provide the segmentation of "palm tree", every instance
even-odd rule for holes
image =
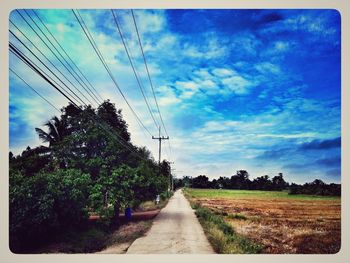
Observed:
[[[44,142],[48,142],[50,147],[54,145],[63,140],[64,137],[68,134],[67,131],[67,126],[65,121],[61,120],[56,116],[53,117],[53,118],[46,123],[45,124],[48,128],[48,133],[43,130],[39,128],[35,128],[35,129],[38,134],[40,139]]]

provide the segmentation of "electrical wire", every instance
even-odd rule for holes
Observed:
[[[132,61],[132,59],[125,39],[121,30],[121,26],[119,24],[118,19],[116,14],[115,14],[113,9],[111,9],[112,14],[116,25],[126,53],[131,66],[138,85],[141,92],[144,100],[152,118],[156,127],[156,131],[157,130],[159,126],[154,117],[151,109],[148,102],[142,87],[142,83],[139,78],[135,67]]]
[[[103,101],[103,99],[101,96],[84,74],[77,65],[68,54],[66,51],[56,38],[52,33],[50,30],[42,20],[35,10],[32,9],[32,11],[35,15],[37,18],[45,28],[50,35],[55,41],[64,53],[75,67],[81,75],[85,80],[85,81],[74,71],[76,74],[85,85],[91,92],[99,102]],[[92,90],[93,89],[95,91],[93,92],[88,88],[86,83],[84,82],[86,81],[88,83]],[[97,93],[97,97],[96,95]]]
[[[37,91],[30,85],[21,77],[10,67],[9,70],[16,76],[25,83],[27,87],[28,87],[32,90],[40,97],[45,101],[57,111],[60,113],[62,112],[48,100]]]
[[[77,15],[73,9],[72,10],[72,11],[77,20],[85,34],[85,35],[89,41],[100,60],[113,82],[115,86],[133,114],[137,120],[140,125],[141,126],[152,136],[150,132],[140,119],[126,98],[110,70],[103,57],[97,46],[96,42],[94,41],[93,37],[89,31],[89,30],[80,14],[78,10],[77,11]]]

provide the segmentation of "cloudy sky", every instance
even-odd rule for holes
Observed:
[[[134,10],[136,20],[159,106],[170,140],[163,143],[163,157],[174,162],[176,176],[205,174],[211,178],[222,176],[230,176],[240,169],[248,170],[252,178],[266,174],[273,176],[282,171],[286,180],[301,183],[319,178],[327,182],[340,182],[341,139],[340,14],[334,10]],[[96,89],[103,99],[109,99],[122,109],[134,142],[140,146],[147,146],[158,159],[158,145],[144,129],[140,127],[94,51],[71,10],[36,10],[36,12],[72,59]],[[81,15],[118,84],[138,116],[153,135],[159,135],[140,91],[110,10],[80,10]],[[28,144],[32,147],[41,144],[33,128],[39,127],[58,112],[30,89],[14,74],[10,72],[10,150],[19,155]],[[37,46],[72,83],[77,83],[29,26],[26,21],[40,34],[33,21],[46,30],[32,11],[17,10],[10,14],[10,30],[47,64],[50,65],[33,46]],[[115,10],[146,96],[156,119],[159,123],[159,118],[143,62],[130,10]],[[10,67],[40,93],[58,108],[67,105],[68,101],[14,56],[10,53]],[[21,44],[14,36],[10,35],[11,42],[35,62],[42,66]]]

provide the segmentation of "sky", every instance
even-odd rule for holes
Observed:
[[[266,174],[272,177],[282,172],[286,181],[299,183],[310,182],[317,178],[327,182],[341,182],[341,86],[340,63],[341,49],[340,14],[335,10],[241,10],[237,9],[229,10],[164,10],[133,10],[158,103],[170,140],[162,143],[162,157],[173,162],[174,174],[178,177],[205,174],[211,179],[221,176],[230,176],[242,169],[247,170],[252,178]],[[71,11],[72,10],[36,10],[35,11],[96,89],[103,99],[110,99],[121,111],[128,124],[132,140],[137,146],[146,146],[153,154],[154,158],[158,160],[158,143],[138,123],[113,83]],[[110,10],[80,10],[81,15],[94,38],[114,77],[130,104],[152,135],[158,136],[158,132],[144,101]],[[40,127],[58,112],[30,89],[11,72],[10,77],[9,97],[10,151],[19,155],[28,145],[32,147],[43,144],[35,132],[35,127]],[[130,10],[115,10],[122,31],[151,109],[158,123],[159,117],[145,68]],[[60,108],[67,105],[68,101],[14,56],[10,53],[10,67],[56,107]],[[25,39],[24,34],[64,73],[65,69],[18,13],[31,22],[24,10],[15,10],[10,15],[10,30],[37,53],[32,44]],[[40,65],[11,34],[10,41]],[[36,16],[28,9],[28,13],[40,25]],[[167,135],[162,128],[161,135]]]

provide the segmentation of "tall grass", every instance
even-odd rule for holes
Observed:
[[[226,223],[222,215],[216,214],[209,209],[202,207],[197,203],[193,203],[191,204],[195,211],[195,212],[200,222],[209,241],[217,253],[226,254],[254,254],[258,253],[262,250],[262,246],[253,242],[242,236],[236,233],[230,225]]]

